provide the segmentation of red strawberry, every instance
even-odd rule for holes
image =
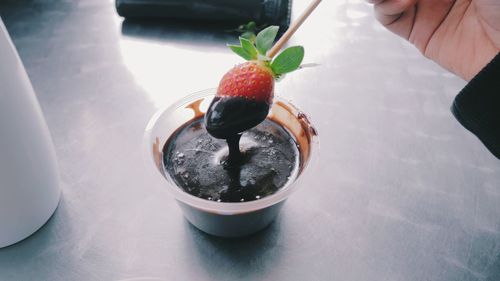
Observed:
[[[240,134],[264,121],[269,111],[274,95],[274,81],[276,77],[295,70],[299,67],[304,55],[304,49],[299,46],[289,47],[272,60],[265,55],[271,47],[278,31],[278,26],[271,26],[258,33],[253,42],[240,36],[240,45],[228,45],[234,52],[249,61],[238,65],[225,74],[219,84],[216,96],[210,105],[205,116],[205,123],[207,131],[214,137],[233,141],[233,147],[229,151],[238,151],[238,141]]]
[[[220,82],[217,92],[217,97],[240,97],[259,102],[265,102],[271,105],[274,93],[274,76],[271,70],[264,62],[258,61],[250,61],[237,65],[225,74]]]
[[[214,137],[227,139],[255,126],[265,119],[269,111],[270,106],[272,102],[274,89],[274,76],[271,70],[266,66],[265,62],[257,61],[251,61],[237,65],[225,74],[220,82],[216,95],[209,108],[205,117],[207,131]]]

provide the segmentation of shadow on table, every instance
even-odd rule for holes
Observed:
[[[57,224],[63,217],[67,216],[64,199],[64,197],[62,197],[58,207],[55,212],[45,225],[44,225],[33,234],[17,243],[0,249],[0,273],[9,269],[17,268],[21,269],[26,266],[26,261],[38,256],[42,256],[46,251],[56,244],[54,241],[58,239],[55,229]]]
[[[198,45],[202,45],[206,48],[207,45],[211,45],[225,48],[226,43],[236,43],[239,33],[233,31],[239,26],[234,23],[222,23],[214,22],[210,23],[193,21],[179,20],[158,20],[150,19],[146,20],[130,19],[125,19],[122,23],[121,30],[122,34],[129,37],[154,41],[177,43],[185,45],[190,45],[193,49]]]
[[[265,276],[276,264],[279,260],[282,254],[282,248],[279,244],[280,236],[280,224],[279,219],[260,232],[252,235],[240,238],[222,238],[209,235],[197,229],[186,220],[185,225],[187,235],[191,236],[187,241],[192,241],[195,254],[208,275],[216,280],[236,280],[242,278],[253,278]]]

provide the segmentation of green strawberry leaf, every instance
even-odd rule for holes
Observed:
[[[247,31],[243,33],[242,32],[241,37],[242,37],[249,40],[250,42],[254,43],[256,39],[256,37],[254,33],[255,32]]]
[[[236,45],[227,45],[232,51],[246,60],[251,60],[253,59],[252,55],[251,55],[244,50],[242,46]]]
[[[256,42],[256,46],[259,53],[265,56],[267,51],[271,48],[273,44],[277,34],[279,27],[277,26],[269,26],[257,34],[255,42]]]
[[[258,52],[253,43],[249,40],[242,37],[239,38],[241,45],[241,46],[245,52],[249,54],[251,57],[251,59],[257,59],[258,55]]]
[[[272,61],[271,66],[272,69],[275,74],[278,75],[296,70],[300,65],[303,59],[304,55],[304,48],[301,46],[294,46],[286,49],[282,52]]]

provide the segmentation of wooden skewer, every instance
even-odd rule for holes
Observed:
[[[291,37],[307,18],[314,10],[319,4],[322,0],[313,0],[312,2],[307,8],[300,16],[289,28],[278,41],[269,51],[266,55],[270,58],[273,58],[280,50],[283,46]]]

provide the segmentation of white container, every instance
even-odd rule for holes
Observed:
[[[298,109],[287,101],[275,96],[268,118],[276,121],[287,129],[300,147],[300,161],[298,174],[296,178],[274,194],[255,201],[230,203],[211,201],[199,198],[184,192],[164,170],[162,148],[173,132],[194,117],[204,115],[210,103],[214,96],[215,90],[207,90],[186,97],[169,107],[159,111],[152,117],[145,130],[144,147],[145,160],[148,168],[152,171],[159,183],[164,185],[174,196],[181,208],[186,219],[199,229],[212,235],[223,237],[239,237],[249,235],[263,229],[275,219],[287,198],[301,185],[300,181],[306,171],[310,171],[312,160],[318,152],[319,144],[317,132],[306,116]]]
[[[54,212],[59,202],[60,194],[58,170],[55,153],[48,129],[32,87],[25,70],[11,41],[2,20],[0,18],[0,248],[11,245],[27,237],[44,225]]]

